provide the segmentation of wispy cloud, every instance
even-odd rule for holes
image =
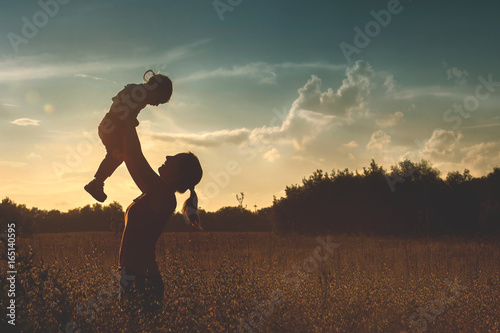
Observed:
[[[10,122],[13,124],[20,126],[39,126],[40,124],[40,120],[36,120],[27,118],[20,118]]]
[[[461,127],[465,129],[467,128],[471,128],[469,129],[476,128],[480,128],[493,127],[500,126],[500,123],[493,123],[489,124],[484,124],[468,126],[463,126]]]
[[[370,140],[367,145],[367,149],[372,150],[384,151],[391,142],[391,136],[390,136],[382,130],[377,130],[379,131],[374,132],[371,137]]]
[[[382,118],[376,120],[376,124],[381,127],[384,128],[388,127],[392,127],[396,125],[400,122],[404,115],[403,113],[398,111],[393,114],[385,115],[381,117]]]
[[[196,48],[209,42],[211,39],[204,39],[188,44],[179,46],[161,54],[146,56],[139,62],[135,59],[128,59],[117,61],[97,61],[74,63],[76,62],[61,62],[60,60],[48,55],[42,55],[35,57],[18,57],[5,60],[0,62],[0,82],[21,81],[75,76],[97,78],[88,73],[96,73],[114,70],[140,68],[147,66],[165,67],[170,63],[184,58],[194,51]]]
[[[5,166],[13,168],[17,168],[25,166],[28,163],[24,162],[8,161],[0,161],[0,166]]]
[[[452,80],[456,83],[459,84],[463,84],[467,83],[467,77],[469,76],[469,72],[466,70],[461,70],[456,67],[453,67],[449,68],[448,64],[445,62],[443,62],[444,67],[448,70],[446,70],[447,78],[448,80]]]
[[[356,141],[352,140],[354,141],[351,141],[347,143],[343,144],[343,146],[347,148],[351,148],[353,149],[358,147],[359,145]]]
[[[197,146],[206,147],[214,147],[226,144],[241,144],[249,138],[250,132],[248,129],[242,128],[241,129],[227,130],[223,130],[198,134],[185,134],[177,133],[173,134],[165,133],[155,133],[151,134],[151,138],[170,142],[177,141]]]
[[[215,78],[244,77],[251,77],[259,79],[261,83],[265,83],[270,84],[274,83],[277,76],[277,71],[281,69],[321,69],[334,71],[345,70],[346,66],[344,65],[338,65],[319,62],[315,63],[296,63],[288,62],[276,64],[272,64],[264,62],[256,62],[243,65],[237,65],[230,67],[221,67],[211,70],[205,70],[196,72],[191,74],[186,77],[177,79],[176,82],[185,82]]]
[[[100,77],[98,77],[94,76],[85,74],[76,74],[73,76],[83,78],[89,78],[95,80],[102,81],[106,81],[108,80]]]

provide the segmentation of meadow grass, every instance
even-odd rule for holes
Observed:
[[[333,241],[341,245],[329,253],[321,252],[325,260],[312,259],[319,244],[315,237],[295,236],[280,237],[269,233],[164,233],[157,246],[157,259],[166,285],[164,304],[157,313],[149,313],[140,308],[120,305],[116,291],[118,287],[116,269],[120,236],[110,232],[42,234],[20,239],[21,252],[25,254],[30,247],[34,258],[21,260],[19,270],[20,285],[26,290],[18,295],[18,318],[27,332],[62,332],[77,328],[84,332],[238,332],[423,332],[500,332],[500,245],[493,241],[452,237],[417,239],[355,235],[331,235]],[[443,292],[449,283],[464,286],[452,292],[448,290],[446,300],[435,315],[436,300],[443,300]]]

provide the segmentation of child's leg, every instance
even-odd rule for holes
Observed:
[[[102,124],[109,119],[104,118],[98,128],[99,136],[105,147],[106,147],[107,153],[100,165],[95,175],[95,179],[88,183],[88,184],[83,188],[97,200],[101,202],[105,201],[107,197],[103,190],[104,182],[107,178],[113,174],[113,173],[124,160],[123,151],[124,141],[124,136],[123,129],[118,126],[110,127]],[[109,121],[105,123],[109,126]]]
[[[116,169],[122,164],[123,160],[122,155],[120,151],[111,151],[107,147],[107,153],[105,157],[102,161],[97,171],[94,176],[98,181],[102,183],[113,174]]]
[[[119,127],[115,126],[111,132],[102,130],[101,126],[99,126],[99,135],[105,147],[107,152],[105,157],[101,163],[94,177],[100,182],[103,183],[107,178],[111,176],[116,169],[121,165],[124,160],[123,151],[123,145],[124,135],[123,130]]]

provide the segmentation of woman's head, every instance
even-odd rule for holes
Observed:
[[[161,178],[168,184],[172,185],[177,192],[183,193],[188,189],[193,189],[198,184],[202,177],[203,172],[198,158],[193,153],[190,152],[186,153],[182,153],[172,156],[167,156],[164,163],[158,170]]]
[[[200,230],[204,230],[201,226],[198,214],[198,199],[194,187],[198,184],[202,177],[203,172],[198,158],[193,153],[190,152],[186,153],[182,153],[172,156],[167,156],[165,162],[158,170],[161,178],[168,184],[174,187],[177,192],[183,193],[189,189],[190,191],[190,196],[184,203],[182,210],[185,221]]]
[[[147,92],[147,103],[155,106],[161,104],[168,102],[170,100],[173,90],[173,86],[172,82],[168,76],[160,74],[156,74],[151,70],[149,70],[144,73],[143,78],[145,82],[144,86]],[[150,78],[146,78],[147,74],[151,72]]]

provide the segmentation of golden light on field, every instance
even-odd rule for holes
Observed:
[[[498,331],[500,324],[496,309],[500,307],[500,280],[498,274],[499,251],[496,243],[456,238],[445,238],[441,240],[420,240],[344,235],[332,236],[332,241],[341,245],[331,251],[316,249],[322,245],[313,237],[280,237],[267,233],[165,233],[158,243],[157,256],[161,272],[166,282],[165,301],[159,313],[151,317],[138,307],[125,313],[118,303],[118,275],[111,268],[116,264],[120,235],[108,233],[93,233],[43,234],[23,239],[22,247],[32,246],[34,266],[30,268],[23,262],[20,285],[27,285],[32,277],[41,282],[39,288],[30,288],[29,294],[18,300],[23,304],[19,316],[28,319],[35,329],[53,330],[70,322],[84,330],[107,332],[124,326],[131,332],[169,330],[173,332],[202,331],[208,330],[219,332],[254,329],[264,332],[414,332],[425,323],[428,330],[441,332]],[[446,292],[443,311],[433,314],[433,304],[452,281],[464,287]],[[419,308],[428,310],[428,317],[411,317]],[[143,315],[149,320],[130,321]]]

